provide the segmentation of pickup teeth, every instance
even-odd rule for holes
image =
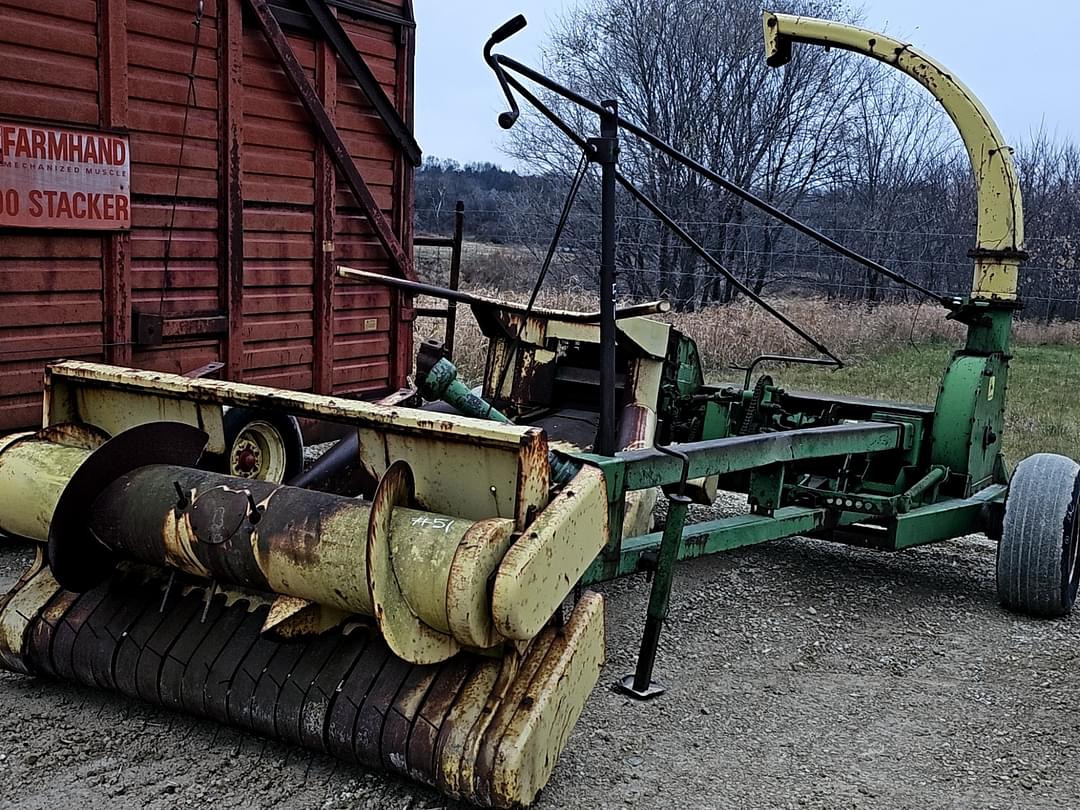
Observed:
[[[0,637],[0,662],[9,669],[61,678],[106,689],[328,754],[364,766],[397,772],[481,806],[506,807],[528,804],[546,781],[596,679],[603,656],[602,598],[592,593],[581,599],[562,631],[547,628],[519,655],[511,646],[502,658],[464,653],[434,665],[414,665],[394,656],[373,625],[354,620],[316,635],[287,639],[261,631],[271,603],[252,595],[209,589],[193,580],[171,584],[161,571],[126,565],[101,584],[80,594],[60,589],[47,568],[38,563],[0,603],[0,625],[19,629],[18,637]]]

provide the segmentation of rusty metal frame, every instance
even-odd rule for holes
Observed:
[[[221,10],[221,31],[219,35],[219,59],[223,67],[223,80],[219,83],[220,103],[220,137],[219,152],[221,179],[219,215],[220,219],[222,267],[220,299],[227,316],[227,335],[224,348],[225,376],[231,380],[240,380],[243,375],[243,303],[244,215],[241,150],[243,141],[243,23],[242,0],[223,0]]]
[[[420,165],[422,158],[421,150],[410,128],[386,95],[370,68],[324,0],[303,0],[319,31],[360,87],[404,154],[415,167]]]
[[[327,146],[321,142],[316,144],[314,164],[314,195],[315,255],[313,340],[313,368],[312,391],[325,394],[332,393],[334,377],[334,298],[336,283],[334,260],[336,221],[336,175],[332,157]],[[337,77],[333,51],[325,41],[317,41],[316,46],[316,81],[318,92],[332,122],[336,119]]]
[[[306,75],[289,42],[266,0],[245,0],[254,14],[267,42],[275,54],[286,77],[297,93],[299,99],[311,118],[319,134],[372,226],[378,240],[390,256],[402,277],[416,279],[412,260],[393,231],[392,225],[379,207],[319,97],[316,89]]]
[[[130,364],[132,355],[131,341],[132,323],[131,288],[129,253],[131,239],[129,231],[107,234],[102,237],[103,259],[103,333],[104,355],[107,361],[120,364]],[[113,129],[126,127],[128,116],[128,84],[126,28],[126,2],[122,0],[107,0],[98,4],[99,50],[98,57],[100,126]]]

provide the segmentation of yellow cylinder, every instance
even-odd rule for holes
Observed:
[[[89,455],[89,451],[34,438],[32,433],[15,438],[0,446],[0,532],[41,542],[47,542],[51,519],[60,496],[74,472]]]
[[[427,624],[440,632],[449,634],[451,630],[446,609],[447,581],[456,551],[466,533],[473,525],[473,521],[457,519],[403,507],[394,508],[391,520],[390,545],[394,573],[404,596],[413,613]]]

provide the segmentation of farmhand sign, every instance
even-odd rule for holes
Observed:
[[[130,151],[127,136],[0,121],[0,227],[17,227],[108,230],[125,230],[130,228]]]

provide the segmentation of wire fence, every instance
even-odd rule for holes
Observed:
[[[724,268],[756,292],[781,297],[817,297],[874,302],[919,300],[919,294],[845,259],[818,242],[783,225],[762,220],[741,222],[692,219],[679,222]],[[617,294],[628,301],[667,296],[677,308],[693,310],[714,303],[726,303],[736,296],[725,275],[705,262],[654,219],[625,211],[617,219],[619,276]],[[466,241],[463,247],[462,283],[514,292],[530,286],[547,250],[555,224],[553,215],[528,210],[466,210]],[[932,229],[916,231],[842,223],[820,228],[825,234],[940,294],[958,296],[971,290],[973,261],[968,254],[974,243],[974,232],[956,233]],[[1030,237],[1025,245],[1030,257],[1020,272],[1020,290],[1026,318],[1080,320],[1080,270],[1075,237]],[[599,257],[599,217],[585,211],[571,220],[555,255],[549,285],[562,289],[596,290]],[[418,208],[418,222],[435,233],[450,232],[453,212]],[[419,268],[433,281],[439,281],[445,261],[435,249],[422,249],[417,256]]]

